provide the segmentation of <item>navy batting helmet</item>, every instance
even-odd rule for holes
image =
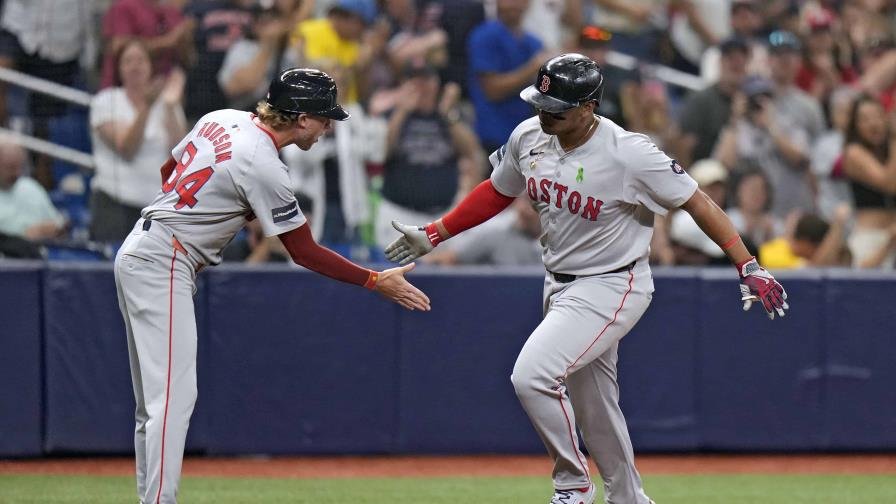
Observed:
[[[271,82],[266,100],[271,107],[278,111],[293,114],[303,113],[316,115],[342,121],[347,119],[351,116],[337,103],[337,87],[335,81],[327,74],[319,70],[307,68],[294,68],[283,71]]]
[[[589,101],[596,101],[598,106],[602,95],[604,80],[600,67],[596,62],[583,55],[575,53],[568,53],[553,58],[548,61],[540,68],[535,84],[524,89],[520,94],[522,99],[537,109],[553,113],[559,113]]]

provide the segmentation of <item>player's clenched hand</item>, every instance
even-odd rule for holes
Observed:
[[[753,302],[760,301],[770,319],[774,319],[775,312],[782,318],[789,307],[786,301],[787,295],[780,283],[766,270],[759,265],[755,257],[740,266],[739,270],[741,281],[740,286],[744,311],[749,310]]]
[[[417,310],[430,311],[430,300],[424,293],[412,285],[404,278],[404,274],[410,271],[416,266],[412,263],[404,266],[388,269],[379,273],[375,289],[383,295],[404,307],[411,310]]]
[[[435,247],[428,236],[424,226],[411,226],[402,224],[397,221],[392,221],[393,227],[403,235],[391,243],[385,250],[385,254],[388,260],[404,265],[430,252]]]

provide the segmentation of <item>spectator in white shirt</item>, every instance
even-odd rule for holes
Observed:
[[[160,189],[160,167],[170,156],[170,150],[186,133],[187,127],[182,102],[185,80],[184,73],[178,69],[173,70],[164,81],[152,78],[152,64],[148,50],[143,42],[135,39],[124,44],[116,57],[117,85],[103,90],[95,96],[90,108],[90,121],[96,171],[92,184],[90,233],[93,240],[113,242],[123,240],[139,217],[141,209],[149,203]]]

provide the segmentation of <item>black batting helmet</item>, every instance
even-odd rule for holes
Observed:
[[[351,116],[337,103],[337,87],[335,81],[327,74],[317,69],[303,68],[294,68],[283,71],[271,82],[266,100],[271,107],[278,111],[293,114],[307,113],[342,121],[347,119]]]
[[[520,94],[522,99],[537,109],[553,113],[559,113],[589,101],[596,101],[598,106],[602,95],[604,80],[600,67],[596,62],[583,55],[575,53],[568,53],[550,59],[540,68],[535,84],[524,89]]]

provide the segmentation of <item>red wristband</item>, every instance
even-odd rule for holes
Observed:
[[[371,290],[375,290],[378,280],[378,272],[371,270],[368,277],[367,281],[365,282],[364,287]]]
[[[729,249],[735,245],[741,237],[738,235],[736,235],[722,245],[721,248],[724,251]]]
[[[424,229],[430,242],[434,247],[438,245],[443,239],[441,235],[435,222],[433,222],[426,225]]]

